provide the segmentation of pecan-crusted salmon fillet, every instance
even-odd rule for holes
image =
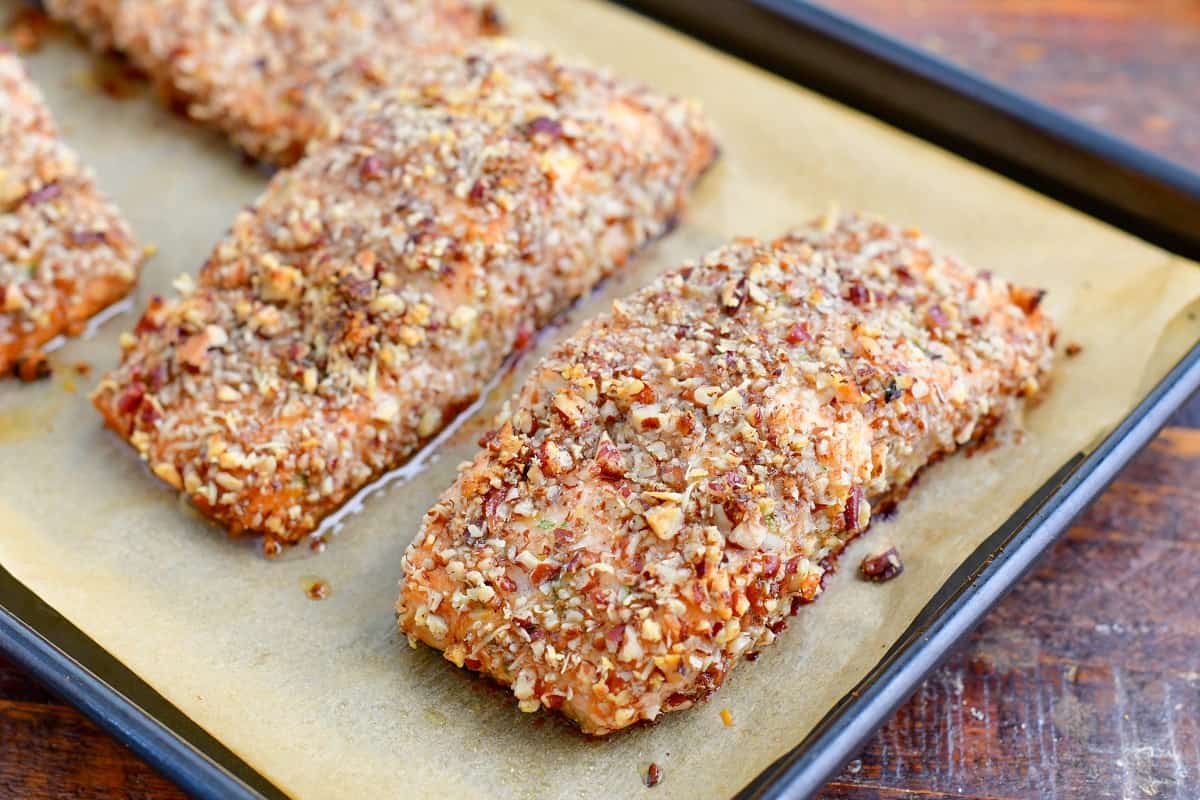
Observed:
[[[118,210],[98,190],[90,173],[81,164],[76,154],[62,141],[41,96],[15,55],[0,47],[0,373],[7,374],[20,360],[35,357],[40,346],[61,333],[76,334],[87,319],[126,294],[136,281],[142,255]]]
[[[475,398],[506,357],[572,301],[666,230],[683,208],[689,187],[715,156],[713,139],[697,109],[595,71],[510,52],[473,64],[471,85],[509,87],[482,103],[471,100],[492,90],[464,91],[428,110],[401,99],[382,100],[353,119],[337,138],[274,177],[258,203],[240,216],[203,268],[197,285],[175,300],[154,302],[125,344],[120,366],[102,381],[93,400],[113,428],[131,441],[158,476],[188,493],[198,506],[235,532],[266,533],[268,540],[297,541],[371,479],[405,459]]]
[[[499,16],[492,4],[473,0],[127,0],[45,0],[51,14],[80,28],[99,49],[117,49],[149,75],[166,99],[198,121],[221,129],[249,154],[283,165],[293,163],[332,117],[337,117],[363,96],[384,86],[401,85],[429,54],[501,31]]]
[[[663,277],[591,322],[538,365],[477,456],[430,511],[404,558],[398,624],[410,638],[443,650],[446,658],[511,686],[523,710],[559,709],[591,734],[604,734],[693,704],[713,691],[745,654],[772,642],[799,605],[815,599],[837,554],[871,519],[872,508],[894,501],[924,465],[984,435],[994,423],[1040,389],[1050,365],[1054,328],[1038,307],[1040,295],[966,266],[913,232],[859,216],[844,216],[765,244],[744,239]]]

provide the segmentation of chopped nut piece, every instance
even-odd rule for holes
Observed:
[[[730,389],[719,397],[717,400],[709,405],[709,409],[710,413],[719,413],[724,410],[741,407],[743,401],[738,389]]]
[[[624,399],[628,399],[638,396],[645,388],[645,383],[639,379],[630,377],[616,382],[614,394],[618,397]]]
[[[728,536],[728,542],[745,549],[755,549],[761,546],[767,533],[765,526],[752,521],[746,520],[736,526]]]
[[[1027,315],[1033,315],[1040,305],[1046,293],[1044,290],[1013,286],[1010,290],[1013,303],[1023,310]]]
[[[601,474],[610,478],[621,478],[624,473],[624,466],[619,452],[607,433],[603,433],[597,446],[595,459]]]
[[[626,626],[624,630],[624,636],[623,643],[618,653],[619,660],[625,662],[634,662],[644,657],[645,651],[637,635],[632,626]]]
[[[296,268],[280,264],[274,256],[269,255],[264,257],[262,265],[264,269],[261,290],[262,298],[269,302],[277,302],[294,303],[300,298],[305,282],[303,273]]]
[[[13,374],[24,382],[30,382],[47,379],[53,374],[53,369],[45,354],[41,350],[25,354],[17,357],[12,367]]]
[[[177,469],[173,464],[166,462],[160,462],[154,466],[153,471],[155,475],[177,489],[183,489],[183,481]]]
[[[443,414],[441,409],[431,408],[425,411],[422,415],[418,427],[418,435],[423,438],[431,436],[442,427]]]
[[[644,516],[648,525],[658,538],[666,540],[674,537],[682,523],[683,515],[679,506],[671,503],[664,503],[645,512]]]
[[[464,329],[470,327],[478,316],[478,312],[472,307],[464,305],[460,305],[453,313],[450,319],[451,326],[456,329]]]
[[[556,394],[554,398],[554,407],[562,416],[567,423],[572,426],[578,423],[582,418],[582,409],[577,398],[571,392],[563,391]]]
[[[396,417],[399,412],[399,403],[394,397],[388,396],[380,398],[376,403],[372,415],[372,419],[378,422],[389,423]]]
[[[245,485],[244,481],[237,477],[228,473],[222,472],[216,472],[213,478],[214,482],[223,489],[233,492],[240,491]]]
[[[405,311],[405,305],[403,299],[398,295],[390,292],[386,292],[381,294],[369,304],[369,310],[373,313],[381,315],[391,313],[399,313]]]
[[[182,363],[194,368],[202,368],[207,361],[207,352],[209,348],[219,347],[225,344],[228,338],[224,329],[215,325],[207,325],[202,331],[186,339],[177,350],[177,357]]]
[[[870,505],[864,497],[862,486],[853,486],[847,494],[843,515],[845,530],[850,533],[857,533],[865,529],[869,523],[871,510]]]
[[[903,565],[896,547],[891,547],[884,551],[866,556],[861,563],[860,571],[864,578],[873,582],[883,582],[888,581],[900,575],[903,571]]]
[[[316,390],[318,383],[318,379],[317,370],[313,367],[306,367],[302,374],[302,384],[305,392],[311,393]]]
[[[631,420],[636,427],[641,430],[650,430],[662,427],[661,412],[660,408],[656,405],[640,405],[632,407],[630,415]]]
[[[835,395],[840,402],[852,404],[861,404],[867,402],[868,398],[861,391],[856,382],[851,379],[839,375],[835,377],[833,384]]]
[[[238,402],[243,395],[234,388],[227,385],[221,385],[217,392],[217,398],[220,402],[227,403]]]
[[[532,669],[521,670],[513,684],[513,692],[517,699],[522,700],[527,700],[533,698],[536,679],[536,674]]]
[[[732,313],[739,309],[744,302],[746,297],[746,282],[743,277],[742,279],[730,279],[725,284],[721,294],[722,305],[727,312]]]
[[[192,275],[185,273],[176,277],[172,284],[176,291],[183,295],[190,294],[195,288],[195,281]]]
[[[662,656],[656,656],[654,660],[657,667],[665,673],[669,673],[674,672],[678,669],[682,659],[682,655],[675,653]]]

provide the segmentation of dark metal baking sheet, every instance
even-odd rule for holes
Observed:
[[[794,0],[623,0],[622,4],[656,18],[767,69],[924,138],[1149,241],[1193,259],[1200,258],[1200,175],[1121,141],[822,8]],[[1200,384],[1200,342],[1092,453],[1071,460],[965,561],[869,675],[830,711],[816,729],[742,791],[744,798],[800,798],[812,793],[842,766],[948,652],[1014,584]],[[204,798],[283,797],[278,790],[0,568],[0,649],[194,796]]]

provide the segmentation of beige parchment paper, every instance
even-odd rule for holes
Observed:
[[[1066,459],[1111,429],[1200,335],[1189,308],[1200,295],[1200,269],[888,127],[596,0],[506,0],[517,33],[587,57],[670,91],[700,97],[723,131],[724,161],[704,182],[683,227],[570,315],[555,337],[659,272],[736,234],[773,236],[838,204],[917,224],[978,265],[1049,290],[1048,308],[1084,353],[1059,363],[1051,396],[1027,415],[1025,440],[968,459],[958,455],[932,469],[898,514],[852,546],[823,598],[797,616],[779,643],[737,670],[709,704],[603,740],[587,740],[555,717],[523,716],[509,697],[425,649],[411,650],[393,628],[398,564],[423,512],[471,454],[488,418],[528,370],[529,357],[487,399],[486,407],[432,453],[427,468],[368,497],[321,556],[299,551],[281,562],[266,562],[250,545],[232,542],[189,511],[101,423],[85,396],[117,354],[116,337],[137,318],[130,310],[55,352],[56,377],[43,385],[0,384],[0,564],[283,790],[294,797],[609,797],[638,795],[651,760],[665,771],[655,799],[728,796],[793,745],[867,672],[959,563]],[[118,103],[87,87],[92,61],[77,41],[61,37],[29,61],[67,135],[127,213],[140,237],[159,246],[135,298],[137,309],[181,272],[195,272],[212,243],[266,180],[220,139],[163,111],[147,95]],[[899,545],[907,571],[891,584],[868,585],[853,576],[865,549],[884,539]],[[328,581],[332,595],[316,603],[303,590],[313,576]],[[91,377],[70,376],[79,360],[95,366]],[[19,0],[0,0],[7,13]]]

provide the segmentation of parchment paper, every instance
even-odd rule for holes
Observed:
[[[426,649],[411,650],[393,628],[399,559],[425,509],[473,451],[486,420],[533,361],[529,357],[492,394],[485,408],[434,454],[429,468],[370,497],[323,554],[266,562],[249,545],[232,542],[191,513],[101,423],[85,398],[98,373],[115,362],[117,334],[136,319],[131,311],[109,322],[90,340],[70,342],[53,356],[59,370],[50,384],[0,386],[0,564],[276,784],[296,797],[607,797],[636,795],[651,760],[665,771],[654,798],[728,796],[798,741],[866,673],[958,564],[1061,464],[1109,430],[1200,334],[1189,305],[1200,296],[1200,269],[851,111],[715,53],[623,11],[589,0],[506,0],[517,32],[609,65],[670,91],[700,96],[722,129],[725,160],[705,181],[682,228],[574,312],[557,336],[657,273],[738,233],[771,236],[825,211],[831,203],[877,212],[924,228],[975,263],[1049,291],[1048,308],[1084,353],[1060,362],[1051,396],[1028,415],[1025,440],[973,457],[948,459],[929,473],[898,514],[851,547],[824,598],[797,616],[788,632],[754,664],[743,664],[707,705],[601,741],[588,740],[554,717],[521,715],[509,697]],[[129,216],[139,235],[162,248],[148,266],[136,304],[200,264],[211,244],[265,180],[220,139],[170,115],[145,96],[118,103],[86,87],[91,58],[67,38],[32,58],[32,69],[67,133]],[[868,585],[853,576],[864,550],[882,539],[898,543],[907,571],[890,584]],[[328,580],[333,594],[319,603],[307,598],[303,584],[314,576]],[[70,376],[70,366],[83,360],[96,367],[91,377]],[[732,711],[733,727],[721,723],[722,708]]]

